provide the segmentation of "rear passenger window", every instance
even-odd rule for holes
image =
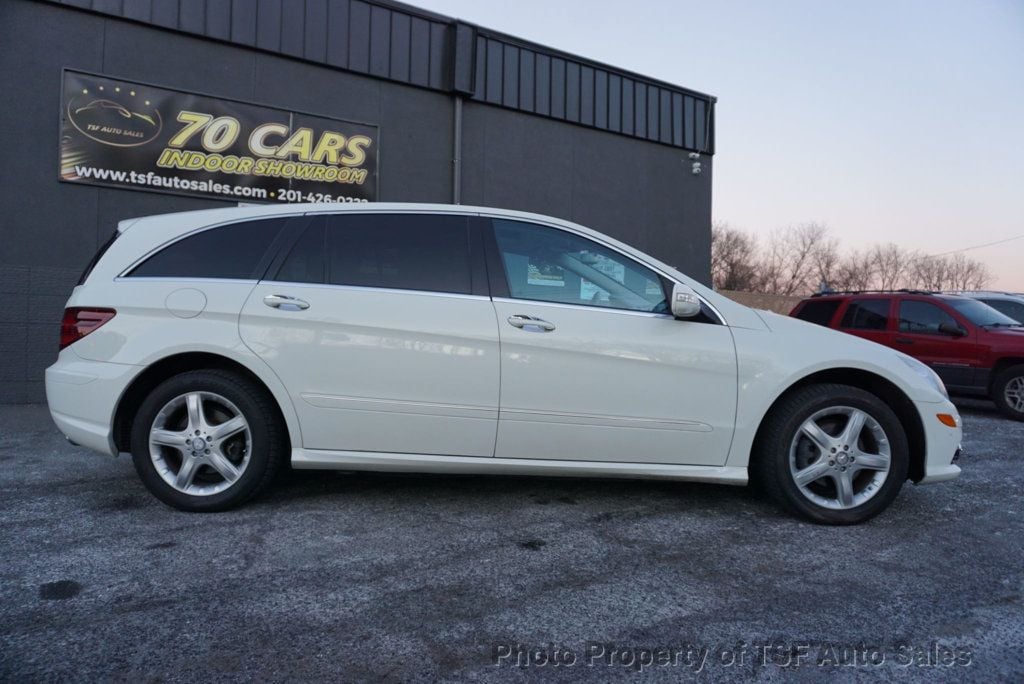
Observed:
[[[837,300],[813,300],[805,303],[796,314],[796,318],[823,326],[828,326],[833,316],[839,307],[841,301]]]
[[[341,285],[468,294],[471,290],[468,226],[466,217],[450,215],[363,214],[326,216],[313,224],[303,235],[283,263],[275,279],[281,281],[323,283]]]
[[[889,300],[875,299],[855,300],[851,301],[845,312],[839,327],[846,329],[873,330],[886,330],[888,326],[890,306]]]
[[[279,218],[234,223],[206,230],[175,242],[149,258],[130,272],[128,276],[137,277],[207,278],[226,279],[255,279],[259,277],[257,270],[261,261],[287,219]]]
[[[325,283],[325,254],[326,248],[324,224],[323,220],[317,220],[306,230],[292,249],[278,271],[274,280],[283,282],[306,283]]]
[[[952,317],[936,305],[927,302],[910,300],[900,302],[900,311],[899,328],[902,332],[925,334],[940,334],[940,326],[946,323],[955,327],[960,327]]]

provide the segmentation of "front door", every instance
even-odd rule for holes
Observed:
[[[946,384],[952,388],[967,388],[974,386],[977,372],[972,363],[979,357],[975,333],[970,333],[949,313],[935,303],[917,299],[901,299],[899,303],[898,328],[895,338],[895,348],[931,366]],[[962,329],[967,334],[954,336],[949,330]]]
[[[471,261],[468,218],[453,215],[349,214],[317,216],[279,265],[271,266],[271,277],[256,285],[242,312],[240,326],[243,342],[268,363],[286,385],[299,418],[304,448],[317,449],[493,457],[497,421],[499,368],[497,327],[489,298],[482,275],[474,276]]]
[[[711,465],[724,465],[732,437],[736,412],[737,368],[735,349],[730,331],[710,314],[697,321],[678,321],[668,313],[666,280],[639,262],[597,242],[561,229],[516,221],[493,220],[492,290],[503,295],[494,298],[501,344],[500,412],[496,453],[498,457]]]

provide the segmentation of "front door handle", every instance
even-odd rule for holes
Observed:
[[[281,310],[292,311],[304,310],[309,308],[309,303],[298,298],[284,295],[272,294],[264,297],[263,301],[267,306]]]
[[[910,344],[914,344],[914,340],[909,338],[898,337],[894,339],[896,343],[909,345]]]
[[[527,315],[518,314],[510,316],[507,320],[510,325],[531,332],[547,332],[555,330],[555,325],[549,322],[539,318]]]

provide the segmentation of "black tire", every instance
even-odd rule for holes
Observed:
[[[187,372],[171,377],[156,387],[140,405],[132,424],[131,445],[134,466],[145,487],[161,501],[180,510],[192,512],[217,512],[237,507],[263,491],[273,480],[288,453],[286,429],[272,398],[266,390],[240,374],[216,369],[206,369]],[[237,479],[222,491],[204,495],[193,495],[180,491],[164,480],[150,455],[150,431],[162,409],[176,398],[194,392],[212,393],[226,399],[236,407],[248,424],[249,436],[242,438],[248,448],[248,463]],[[203,476],[215,482],[218,474],[209,466],[197,466],[195,478]],[[172,450],[164,452],[170,462],[188,457],[183,450],[179,456]]]
[[[899,419],[889,406],[875,395],[855,387],[837,384],[820,384],[803,387],[782,398],[766,417],[759,431],[750,466],[751,479],[771,498],[785,509],[815,523],[837,525],[852,525],[867,521],[887,508],[898,494],[907,476],[909,461],[909,448],[907,438]],[[857,506],[844,509],[835,509],[820,505],[804,495],[790,470],[790,450],[804,422],[818,412],[833,407],[850,407],[865,412],[879,424],[888,439],[891,455],[888,474],[873,496]],[[858,478],[864,478],[867,471],[859,471]]]
[[[1007,388],[1011,382],[1018,381],[1024,386],[1024,363],[1003,370],[997,375],[992,387],[991,397],[1002,414],[1014,420],[1024,421],[1024,410],[1018,410],[1008,399],[1006,395]]]

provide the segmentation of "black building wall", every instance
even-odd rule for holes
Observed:
[[[55,360],[62,308],[85,263],[119,220],[134,216],[227,205],[222,201],[57,182],[61,69],[70,68],[167,87],[380,125],[379,201],[453,202],[455,88],[463,90],[461,203],[535,211],[576,221],[627,241],[704,281],[709,275],[712,103],[648,84],[644,102],[606,99],[583,84],[565,87],[565,102],[588,101],[556,119],[523,93],[525,65],[537,64],[535,45],[515,47],[516,73],[456,51],[486,43],[474,29],[397,4],[334,0],[291,1],[283,13],[266,12],[251,19],[237,7],[280,8],[280,2],[241,3],[212,0],[187,3],[169,13],[176,0],[46,2],[7,0],[0,2],[0,118],[4,155],[0,168],[0,298],[0,403],[43,401],[43,370]],[[349,24],[366,13],[370,36],[345,28],[352,45],[340,50],[335,32],[330,39],[319,37],[320,25],[337,28],[342,6]],[[477,66],[503,78],[500,93],[517,92],[514,101],[487,102],[488,82]],[[280,26],[302,5],[301,42]],[[379,37],[404,36],[407,29],[410,40],[381,51]],[[690,149],[702,150],[702,175],[691,174]],[[601,69],[590,68],[590,87],[601,84]],[[702,127],[696,102],[708,109]],[[659,105],[667,100],[656,117],[646,104]],[[651,124],[641,130],[637,113]],[[427,55],[426,69],[416,56]],[[637,121],[626,131],[625,119]]]

